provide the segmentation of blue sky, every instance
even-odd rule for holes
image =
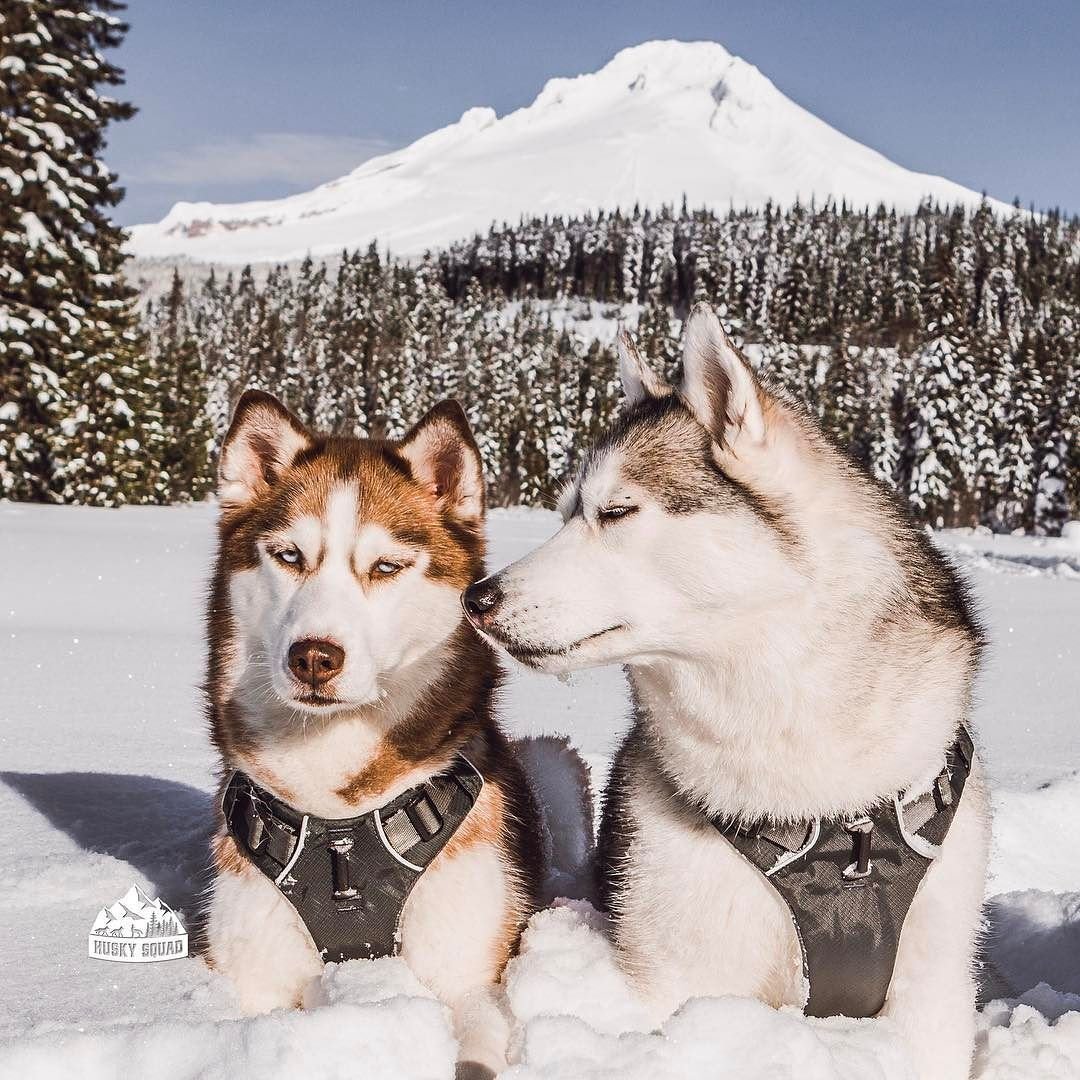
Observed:
[[[712,2],[565,0],[438,0],[367,3],[347,0],[129,0],[130,37],[114,57],[128,72],[127,96],[141,109],[137,118],[112,129],[107,159],[129,191],[116,216],[125,224],[159,219],[177,199],[237,200],[287,195],[342,174],[366,158],[453,121],[469,106],[490,104],[501,114],[531,102],[547,78],[597,69],[620,48],[654,38],[712,39],[755,64],[788,96],[836,127],[912,169],[935,172],[999,198],[1080,212],[1080,2],[1076,0],[904,0],[716,0]]]

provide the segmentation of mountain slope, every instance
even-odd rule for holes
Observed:
[[[485,229],[494,221],[515,221],[523,214],[580,214],[602,208],[679,204],[684,195],[691,206],[727,207],[831,197],[861,206],[881,202],[911,210],[927,195],[943,202],[976,202],[978,195],[944,178],[911,172],[830,127],[786,97],[754,67],[712,42],[656,41],[623,50],[597,73],[550,80],[531,105],[500,118],[490,108],[470,108],[459,121],[392,153],[368,161],[347,176],[287,199],[236,204],[178,203],[159,224],[134,227],[129,247],[138,256],[186,255],[204,261],[261,261],[332,253],[376,241],[399,255],[414,254]]]

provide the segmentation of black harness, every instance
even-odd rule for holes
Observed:
[[[221,805],[228,831],[253,864],[278,887],[295,907],[325,962],[397,954],[399,924],[404,905],[418,879],[447,843],[470,812],[482,788],[484,779],[468,759],[460,753],[444,772],[408,790],[380,808],[355,818],[325,819],[297,811],[237,770],[230,776]]]
[[[973,742],[964,728],[947,752],[945,765],[928,790],[907,803],[898,795],[857,819],[819,819],[782,826],[765,821],[748,826],[720,817],[711,819],[714,826],[745,857],[766,876],[789,907],[801,948],[804,974],[810,986],[805,1012],[812,1016],[870,1017],[881,1011],[892,977],[901,930],[917,889],[946,836],[958,808],[973,759]]]

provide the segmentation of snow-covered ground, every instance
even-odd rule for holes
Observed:
[[[206,507],[109,511],[0,505],[0,820],[4,822],[0,913],[0,1077],[307,1077],[450,1078],[455,1045],[444,1013],[397,959],[327,967],[318,1008],[249,1020],[238,1018],[226,983],[195,958],[148,965],[107,964],[86,957],[86,936],[99,909],[124,894],[134,881],[190,917],[205,861],[213,757],[204,732],[199,696],[202,589],[212,541],[213,509]],[[1080,1077],[1080,933],[1080,547],[1067,542],[956,531],[939,535],[973,580],[993,642],[978,706],[978,729],[996,786],[996,839],[989,895],[986,982],[991,1002],[980,1012],[977,1075],[982,1078]],[[506,976],[506,989],[515,1019],[513,1080],[674,1077],[898,1079],[910,1075],[903,1047],[885,1022],[817,1021],[736,999],[690,1001],[660,1032],[651,1032],[615,964],[597,913],[571,902],[536,915]],[[505,721],[515,733],[570,732],[602,783],[608,758],[627,717],[622,674],[612,669],[579,675],[570,683],[515,671],[505,698]],[[492,514],[493,565],[513,558],[545,537],[556,525],[550,513],[517,511]]]

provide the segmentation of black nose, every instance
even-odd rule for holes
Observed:
[[[343,649],[329,641],[318,639],[304,639],[294,643],[289,649],[287,658],[289,669],[296,680],[309,685],[314,689],[322,686],[330,681],[342,671],[345,661],[345,653]]]
[[[502,593],[496,575],[474,583],[466,589],[462,596],[462,603],[468,617],[476,624],[481,625],[490,618],[492,613],[502,598]]]

